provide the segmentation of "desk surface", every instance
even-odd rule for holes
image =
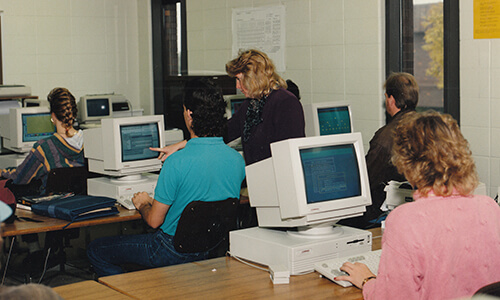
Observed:
[[[324,298],[363,299],[361,291],[355,287],[343,288],[320,276],[315,272],[306,275],[290,276],[290,284],[274,285],[270,279],[268,272],[248,266],[230,257],[223,257],[185,264],[128,273],[100,278],[100,282],[129,296],[140,299],[187,299],[191,298],[216,299],[253,299],[266,298],[287,299]],[[379,227],[371,230],[374,238],[372,246],[374,250],[380,248],[381,232]]]
[[[89,280],[71,284],[70,284],[53,288],[53,290],[57,293],[64,299],[70,299],[75,300],[82,299],[90,299],[94,300],[105,299],[115,300],[122,299],[131,299],[131,298],[117,291],[103,285],[95,281]]]
[[[47,217],[35,214],[30,211],[20,209],[16,209],[17,220],[10,224],[5,224],[2,234],[3,237],[29,234],[60,230],[61,230],[70,222],[65,220]],[[128,221],[141,219],[141,216],[139,212],[135,210],[128,210],[118,205],[119,214],[111,216],[75,222],[66,227],[66,229],[90,226]],[[22,218],[27,218],[43,222],[23,221]]]

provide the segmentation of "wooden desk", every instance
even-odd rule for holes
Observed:
[[[319,277],[318,273],[314,272],[306,275],[291,276],[289,284],[274,285],[270,279],[268,272],[248,266],[230,257],[223,257],[214,259],[173,266],[128,273],[100,278],[100,282],[129,296],[139,299],[180,299],[201,298],[205,300],[212,299],[257,299],[261,298],[278,299],[336,298],[347,299],[363,299],[361,291],[354,287],[344,288],[324,278]],[[372,246],[374,250],[380,248],[380,228],[371,229],[374,238]]]
[[[70,284],[53,288],[53,290],[57,293],[64,299],[69,299],[76,300],[85,299],[100,300],[98,299],[108,300],[131,299],[131,298],[117,291],[99,283],[95,281],[89,280],[71,284]]]
[[[378,227],[376,228],[370,229],[368,230],[372,232],[372,250],[376,250],[381,249],[382,231],[380,227]]]
[[[43,222],[22,221],[22,219],[17,220],[10,224],[5,224],[2,234],[3,237],[45,232],[52,231],[61,230],[70,222],[65,220],[42,216],[35,214],[30,211],[20,209],[16,209],[16,214],[19,219],[23,217],[41,221]],[[111,216],[75,222],[66,227],[65,229],[84,227],[91,226],[135,220],[141,219],[141,216],[139,212],[135,210],[128,210],[118,205],[119,214]]]

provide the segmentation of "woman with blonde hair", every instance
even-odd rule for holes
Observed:
[[[277,73],[271,59],[262,51],[253,49],[239,52],[238,57],[226,63],[226,72],[231,76],[236,78],[236,87],[248,98],[235,113],[228,122],[228,133],[225,138],[226,143],[241,137],[245,161],[247,165],[263,160],[271,156],[270,147],[271,143],[287,139],[305,136],[305,125],[303,109],[301,104],[295,95],[288,91],[286,82]],[[163,160],[172,153],[185,146],[186,141],[162,148],[151,149],[161,152],[159,157]]]
[[[467,142],[461,133],[457,123],[451,116],[433,112],[419,113],[413,112],[407,114],[395,129],[392,161],[397,168],[416,189],[413,196],[415,201],[400,206],[390,213],[387,219],[382,241],[382,252],[377,275],[373,274],[364,264],[347,262],[340,268],[350,276],[338,276],[337,280],[347,280],[363,290],[364,299],[452,299],[471,296],[481,287],[500,280],[500,207],[488,196],[472,194],[479,183],[473,159]]]
[[[240,52],[238,57],[226,63],[226,72],[231,76],[236,78],[237,86],[248,99],[229,121],[227,141],[231,141],[241,136],[245,160],[247,165],[260,161],[271,156],[270,147],[271,143],[292,138],[305,136],[305,126],[302,106],[297,97],[287,90],[287,83],[276,73],[274,65],[265,53],[258,50],[254,49]]]
[[[57,168],[83,166],[84,165],[83,146],[83,135],[81,130],[77,131],[73,127],[77,112],[76,102],[74,97],[67,88],[55,88],[48,94],[47,99],[50,105],[51,121],[55,125],[56,131],[52,136],[38,141],[34,144],[28,155],[23,162],[16,168],[10,168],[2,170],[0,176],[6,179],[11,179],[13,184],[28,184],[34,179],[39,179],[42,181],[41,192],[43,194],[48,174],[51,169]]]

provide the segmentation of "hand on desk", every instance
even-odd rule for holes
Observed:
[[[349,274],[349,276],[339,276],[335,278],[335,280],[348,281],[357,287],[361,289],[364,279],[375,276],[365,264],[356,262],[357,263],[345,262],[340,269],[340,270],[345,272]]]
[[[150,197],[148,193],[146,192],[137,192],[139,193],[135,193],[132,199],[132,201],[137,210],[141,211],[141,207],[145,205],[152,206],[153,201],[154,199]]]

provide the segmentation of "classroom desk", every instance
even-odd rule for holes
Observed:
[[[52,289],[57,293],[64,299],[80,300],[87,299],[98,300],[102,299],[104,300],[108,300],[133,299],[119,292],[97,282],[92,280],[80,282],[57,287]]]
[[[75,222],[64,228],[70,221],[38,215],[29,211],[20,209],[16,209],[17,220],[10,224],[6,224],[3,228],[2,236],[5,237],[37,233],[67,229],[91,226],[135,220],[141,219],[141,216],[139,212],[135,210],[128,210],[118,205],[119,214],[111,216],[92,219],[83,221]],[[41,221],[39,222],[24,221],[20,218],[28,218]]]
[[[248,266],[231,257],[223,257],[179,265],[134,272],[99,278],[100,282],[126,295],[139,299],[187,299],[194,298],[207,300],[212,299],[298,299],[317,298],[363,299],[361,291],[354,287],[344,288],[332,282],[325,278],[321,278],[318,273],[314,272],[305,275],[291,276],[289,284],[274,285],[270,279],[268,272]],[[373,237],[372,249],[379,249],[381,242],[381,228],[371,229]]]

